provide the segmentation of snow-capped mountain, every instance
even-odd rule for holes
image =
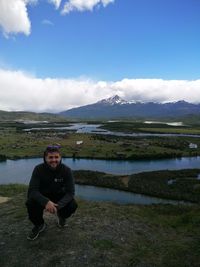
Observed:
[[[146,103],[135,101],[126,101],[121,98],[117,95],[100,101],[93,104],[71,109],[60,113],[61,115],[73,118],[92,119],[98,119],[128,118],[155,118],[185,116],[185,115],[196,114],[200,115],[200,104],[194,104],[183,101],[173,102],[161,104],[161,103],[148,102]]]
[[[113,105],[119,104],[120,105],[126,104],[130,103],[126,101],[121,98],[117,95],[111,97],[109,97],[111,98],[103,99],[97,102],[98,104]]]

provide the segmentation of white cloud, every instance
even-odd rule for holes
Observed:
[[[50,26],[53,26],[55,24],[49,20],[45,19],[42,21],[42,24]]]
[[[32,4],[36,2],[37,1],[29,0],[1,0],[0,3],[0,26],[2,27],[4,35],[7,36],[11,33],[17,34],[18,33],[22,33],[26,35],[29,35],[31,30],[31,24],[28,16],[27,7],[28,4]]]
[[[200,102],[200,89],[199,91],[200,84],[200,80],[191,81],[187,80],[174,80],[152,79],[124,79],[117,82],[112,85],[115,89],[119,91],[123,97],[127,100],[135,100],[147,102],[151,101],[158,102],[170,102],[174,101],[183,100],[190,102]]]
[[[94,81],[90,79],[53,79],[51,78],[41,79],[21,71],[13,71],[0,69],[0,110],[5,110],[9,111],[14,110],[20,110],[35,111],[39,112],[48,111],[56,112],[66,110],[70,108],[90,104],[105,98],[118,94],[126,100],[137,100],[147,102],[151,101],[160,102],[168,102],[182,100],[190,102],[200,102],[200,80],[191,81],[185,80],[174,80],[150,79],[124,79],[120,81],[113,82],[101,81]]]
[[[62,0],[48,0],[48,2],[54,4],[57,10],[59,8]]]
[[[114,2],[114,0],[68,0],[65,4],[62,11],[62,14],[66,14],[71,12],[75,10],[83,12],[82,11],[88,10],[92,11],[96,6],[103,5],[105,7],[109,4]]]
[[[10,34],[17,34],[21,33],[26,35],[30,35],[31,29],[31,22],[28,15],[27,5],[35,5],[41,1],[37,0],[0,0],[0,27],[2,30],[5,37],[9,37]],[[68,13],[74,10],[82,11],[89,10],[93,11],[94,7],[102,5],[105,7],[116,0],[68,0],[70,1],[65,1],[65,3],[61,13],[64,14]],[[60,8],[62,0],[45,0],[49,3],[55,5],[56,9]]]

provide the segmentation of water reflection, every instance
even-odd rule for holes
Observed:
[[[137,204],[141,205],[160,204],[182,204],[186,202],[181,201],[167,200],[154,197],[147,196],[140,194],[133,193],[117,190],[111,189],[92,186],[88,186],[76,185],[76,195],[81,198],[86,200],[95,201],[106,201],[113,202],[121,204]]]

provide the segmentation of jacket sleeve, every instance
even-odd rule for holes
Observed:
[[[71,169],[67,168],[65,174],[65,186],[64,184],[65,190],[65,195],[59,200],[57,204],[58,204],[58,210],[62,208],[66,205],[74,198],[75,190],[74,180],[73,175]]]
[[[49,199],[40,193],[39,188],[40,190],[40,177],[39,172],[37,167],[37,165],[33,171],[31,179],[29,184],[28,195],[28,199],[37,201],[40,204],[45,207]]]

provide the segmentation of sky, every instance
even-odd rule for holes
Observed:
[[[58,112],[72,108],[93,103],[117,94],[127,101],[132,100],[146,102],[169,102],[183,100],[194,103],[200,103],[200,0],[194,0],[8,0],[0,0],[0,110],[11,111],[23,110],[41,112]]]

